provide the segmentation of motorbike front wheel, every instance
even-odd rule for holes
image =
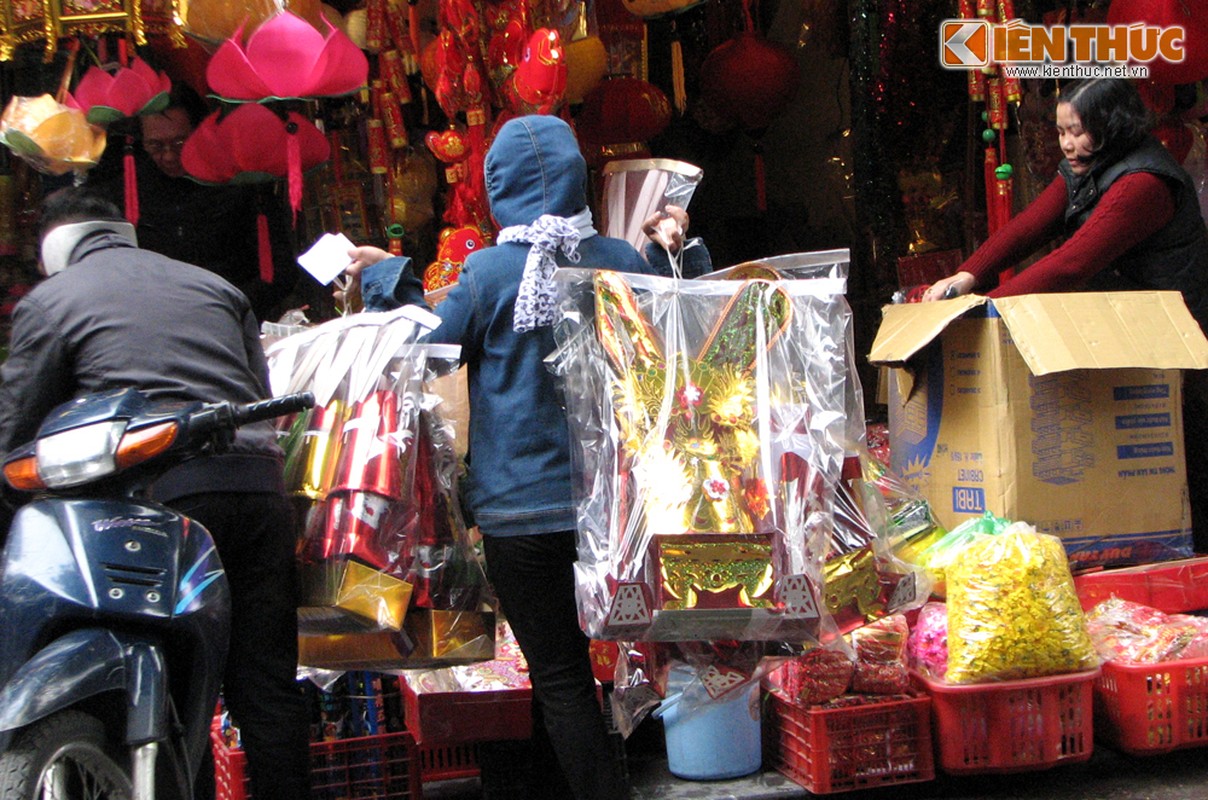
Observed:
[[[128,775],[107,751],[104,727],[99,720],[83,712],[68,710],[42,720],[18,734],[11,746],[0,758],[0,800],[129,800],[133,792]]]

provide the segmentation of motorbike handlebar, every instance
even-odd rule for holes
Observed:
[[[234,408],[234,422],[239,426],[283,416],[313,407],[315,403],[314,393],[309,392],[302,392],[280,396]]]

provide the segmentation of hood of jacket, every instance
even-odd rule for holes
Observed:
[[[587,207],[586,187],[587,169],[572,129],[563,119],[551,116],[535,115],[513,118],[501,127],[485,157],[485,179],[491,212],[499,226],[527,225],[543,215],[570,217]]]

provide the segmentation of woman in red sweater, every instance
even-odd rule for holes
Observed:
[[[1064,157],[1058,175],[1034,202],[991,237],[953,275],[930,286],[922,299],[935,300],[989,288],[1000,271],[1012,266],[1062,235],[1066,237],[1060,246],[1012,278],[986,292],[991,297],[1078,290],[1159,289],[1179,290],[1202,328],[1208,332],[1208,237],[1192,179],[1157,140],[1148,134],[1149,116],[1133,84],[1123,79],[1092,79],[1064,88],[1056,109],[1057,132]]]
[[[1057,177],[1032,204],[992,236],[953,275],[936,282],[923,295],[925,302],[982,290],[991,298],[1042,292],[1137,289],[1178,290],[1202,329],[1208,334],[1208,236],[1193,180],[1149,132],[1149,115],[1134,85],[1122,79],[1091,79],[1063,88],[1056,110],[1057,133],[1064,158]],[[1196,551],[1208,553],[1208,375],[1203,371],[1187,372],[1184,389],[1184,435]],[[994,288],[992,284],[999,273],[1062,235],[1066,239],[1050,253]]]

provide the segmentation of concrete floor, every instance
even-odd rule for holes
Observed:
[[[1158,756],[1136,757],[1122,754],[1105,747],[1097,747],[1088,761],[1038,772],[973,775],[954,777],[938,773],[935,781],[889,786],[841,793],[845,800],[1208,800],[1208,749],[1188,749]],[[776,771],[762,770],[744,778],[719,781],[685,781],[668,772],[666,759],[649,735],[629,741],[627,760],[633,800],[777,800],[815,796]],[[475,778],[424,784],[424,800],[525,800],[513,789],[489,785]]]

